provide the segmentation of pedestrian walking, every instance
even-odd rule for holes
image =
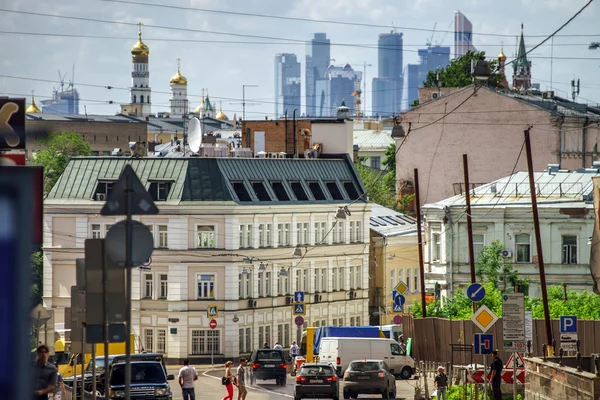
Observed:
[[[183,400],[195,400],[195,386],[194,382],[198,379],[198,374],[195,368],[189,365],[189,360],[184,358],[183,366],[180,370],[178,375],[178,379],[180,386],[182,390]]]
[[[447,375],[445,373],[445,368],[442,366],[438,366],[438,373],[434,379],[434,386],[437,392],[437,400],[446,400],[447,393],[448,379]]]
[[[292,358],[295,358],[297,355],[298,357],[299,349],[299,348],[297,344],[296,345],[296,341],[292,341],[292,344],[290,348],[290,353]]]
[[[263,347],[265,349],[270,349],[270,348],[267,342],[264,342]]]
[[[57,387],[57,369],[53,364],[48,362],[49,350],[46,345],[41,345],[36,349],[37,360],[33,368],[33,381],[34,385],[33,392],[33,400],[48,400],[50,393],[54,392]]]
[[[283,352],[283,347],[280,345],[278,341],[276,341],[274,346],[273,349],[278,350],[282,350]]]
[[[238,400],[245,400],[247,394],[247,390],[245,386],[245,371],[246,359],[241,357],[239,361],[240,363],[236,371],[237,375],[236,382],[237,380],[238,394]]]
[[[227,393],[227,395],[222,399],[225,400],[233,400],[233,388],[235,376],[231,371],[233,364],[231,361],[227,361],[225,365],[225,371],[224,375],[222,379],[222,384],[226,387]]]
[[[492,352],[494,357],[490,368],[491,372],[490,380],[491,382],[494,400],[502,400],[501,383],[501,379],[503,367],[503,361],[499,358],[497,349]]]

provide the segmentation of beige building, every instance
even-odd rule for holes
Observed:
[[[530,124],[534,167],[536,171],[544,170],[548,164],[555,163],[568,170],[589,166],[597,159],[600,136],[600,108],[594,108],[554,96],[553,92],[498,92],[483,86],[474,93],[475,87],[469,86],[424,103],[401,115],[401,125],[405,135],[393,135],[397,146],[404,142],[397,154],[397,184],[400,188],[404,183],[413,181],[414,167],[419,169],[421,204],[432,203],[462,192],[464,184],[462,154],[469,154],[470,182],[476,186],[509,175],[513,170],[524,141],[524,131]],[[524,151],[516,165],[515,171],[527,170],[526,158]],[[406,133],[409,137],[404,141]]]
[[[75,282],[75,259],[84,257],[84,243],[86,238],[103,238],[112,225],[122,218],[100,216],[99,211],[124,165],[130,163],[160,209],[159,215],[135,217],[151,229],[155,246],[149,271],[133,269],[132,329],[144,350],[164,353],[169,361],[178,362],[187,357],[197,362],[209,360],[213,350],[217,361],[245,354],[267,342],[271,345],[278,340],[286,349],[293,340],[299,341],[300,329],[293,323],[292,302],[294,292],[303,292],[306,304],[305,326],[337,325],[342,326],[367,324],[369,315],[369,244],[369,221],[371,204],[359,198],[365,191],[348,156],[327,159],[191,158],[73,158],[45,201],[43,306],[54,310],[56,329],[64,323],[64,309],[70,305],[70,288]],[[207,309],[212,303],[218,306],[217,329],[211,329]],[[338,218],[338,208],[347,204],[350,212]]]
[[[392,292],[399,282],[405,283],[408,289],[405,294],[406,302],[402,313],[408,314],[412,305],[421,299],[419,271],[417,232],[415,219],[399,212],[374,204],[370,220],[370,245],[369,274],[371,278],[369,290],[370,325],[384,325],[393,324],[392,319],[397,313],[393,312]]]

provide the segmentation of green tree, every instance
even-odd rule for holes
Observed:
[[[368,167],[362,164],[361,160],[355,164],[356,169],[363,184],[368,193],[369,200],[385,207],[396,209],[397,207],[395,197],[395,192],[385,183],[386,177],[391,172],[376,170]]]
[[[415,107],[419,105],[420,104],[419,99],[415,99],[414,101],[409,104],[409,107]]]
[[[473,80],[471,76],[471,60],[485,60],[485,51],[478,52],[468,51],[465,55],[452,59],[448,66],[440,70],[439,75],[440,87],[453,87],[458,88],[467,86],[472,84]],[[502,88],[502,76],[497,70],[498,60],[490,60],[489,63],[492,73],[487,85],[491,87]],[[424,87],[437,87],[437,82],[436,71],[429,71],[423,83]]]
[[[91,149],[88,143],[77,133],[69,131],[64,131],[59,133],[57,132],[50,133],[47,137],[37,142],[45,148],[37,153],[34,162],[35,165],[40,165],[44,167],[44,194],[47,195],[57,181],[69,162],[70,158],[80,156],[91,156]]]
[[[478,256],[476,263],[476,274],[480,281],[486,280],[491,283],[495,289],[499,289],[501,293],[511,292],[519,286],[525,286],[529,284],[529,279],[520,279],[518,273],[506,259],[501,254],[505,246],[498,241],[494,241],[491,245],[485,246]]]
[[[396,144],[392,143],[387,147],[385,154],[382,164],[388,172],[383,178],[385,184],[394,192],[396,192]]]

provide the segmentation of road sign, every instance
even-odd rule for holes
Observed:
[[[503,332],[503,347],[505,351],[523,351],[525,348],[525,321],[524,298],[524,293],[511,293],[503,295],[503,312],[502,316]]]
[[[296,316],[294,321],[297,326],[302,326],[304,323],[304,318],[301,316]]]
[[[397,305],[403,306],[405,304],[406,298],[401,294],[399,294],[394,300],[394,304]]]
[[[209,304],[207,308],[207,314],[208,318],[218,318],[218,305],[216,304]]]
[[[485,293],[485,289],[482,284],[478,283],[473,283],[467,287],[467,295],[469,299],[473,302],[478,302],[482,300],[485,296],[486,292]]]
[[[393,323],[396,325],[401,325],[403,320],[401,315],[395,315],[393,318]]]
[[[211,329],[215,329],[217,326],[217,321],[215,319],[211,319],[209,325],[209,326]]]
[[[26,115],[25,98],[2,98],[0,101],[0,150],[4,150],[25,149],[26,145],[26,134],[25,125]]]
[[[306,313],[306,307],[305,303],[301,302],[298,302],[293,304],[293,315],[297,316],[300,315],[305,315]]]
[[[152,254],[154,246],[153,240],[153,236],[147,226],[137,221],[131,220],[132,234],[132,244],[131,259],[132,263],[131,267],[137,267],[147,262]],[[111,260],[120,266],[125,266],[126,262],[126,227],[127,221],[123,220],[118,222],[111,227],[107,233],[105,241],[106,253]]]
[[[514,355],[516,354],[516,368],[524,368],[524,362],[522,357],[520,353],[518,352],[514,352],[516,353],[511,354],[509,358],[506,363],[505,368],[508,369],[513,369],[513,360],[515,359]]]
[[[303,303],[305,300],[305,293],[302,291],[298,291],[294,292],[294,302],[297,303]]]
[[[491,354],[493,350],[493,345],[494,343],[493,338],[493,334],[474,334],[474,342],[475,354],[479,355],[480,354]]]
[[[408,287],[407,284],[402,281],[399,281],[397,285],[395,286],[394,290],[398,292],[398,293],[402,295],[407,291],[408,291]]]
[[[51,319],[52,315],[44,308],[42,304],[39,304],[31,311],[30,316],[34,324],[39,324],[40,326],[44,324],[49,320]]]
[[[577,317],[575,316],[561,316],[560,319],[560,333],[577,333]]]
[[[127,199],[126,192],[131,189],[131,204],[130,215],[151,215],[158,214],[159,211],[152,198],[134,171],[130,164],[126,164],[121,173],[118,180],[113,185],[105,204],[99,214],[107,216],[118,215],[127,215]],[[129,188],[126,186],[129,182]]]
[[[467,383],[481,384],[485,383],[485,372],[482,370],[466,370],[466,379]],[[502,373],[501,377],[504,383],[511,384],[513,383],[513,370],[506,370]],[[524,384],[525,380],[525,370],[517,370],[517,384]]]
[[[399,313],[403,312],[403,306],[400,304],[394,303],[393,306],[393,312]]]
[[[485,333],[499,318],[486,306],[482,305],[473,315],[471,319],[475,324],[477,326]]]
[[[513,370],[507,370],[503,371],[502,376],[501,376],[503,381],[508,384],[512,384],[513,382]],[[517,373],[517,384],[524,384],[525,382],[525,371],[523,370],[518,370]]]
[[[483,370],[466,370],[466,379],[468,383],[484,383],[484,376],[485,374]]]

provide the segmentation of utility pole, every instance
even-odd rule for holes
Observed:
[[[246,121],[245,114],[245,108],[246,104],[245,99],[245,89],[248,87],[253,87],[255,88],[259,86],[257,85],[243,85],[243,96],[242,100],[243,114],[243,119],[244,123]]]
[[[422,313],[423,319],[427,317],[426,305],[425,286],[424,266],[423,253],[423,248],[421,228],[421,221],[420,198],[419,187],[418,170],[416,167],[414,170],[414,178],[415,200],[415,211],[417,223],[418,252],[419,258],[420,280],[421,301],[422,305]]]
[[[547,290],[545,272],[545,266],[543,256],[543,249],[539,221],[539,217],[537,203],[537,195],[534,175],[530,137],[530,131],[533,126],[529,126],[524,132],[525,139],[528,170],[530,187],[530,191],[534,224],[540,281],[541,288],[545,322],[546,334],[546,340],[548,351],[548,356],[553,356],[554,350],[552,344],[552,330],[549,311]]]
[[[472,219],[470,197],[470,186],[469,177],[468,162],[468,158],[467,154],[463,154],[463,167],[464,171],[465,193],[466,210],[467,230],[469,261],[471,279],[471,283],[476,283],[475,260],[473,245],[473,238]],[[473,301],[473,311],[475,312],[477,309],[477,303]]]

